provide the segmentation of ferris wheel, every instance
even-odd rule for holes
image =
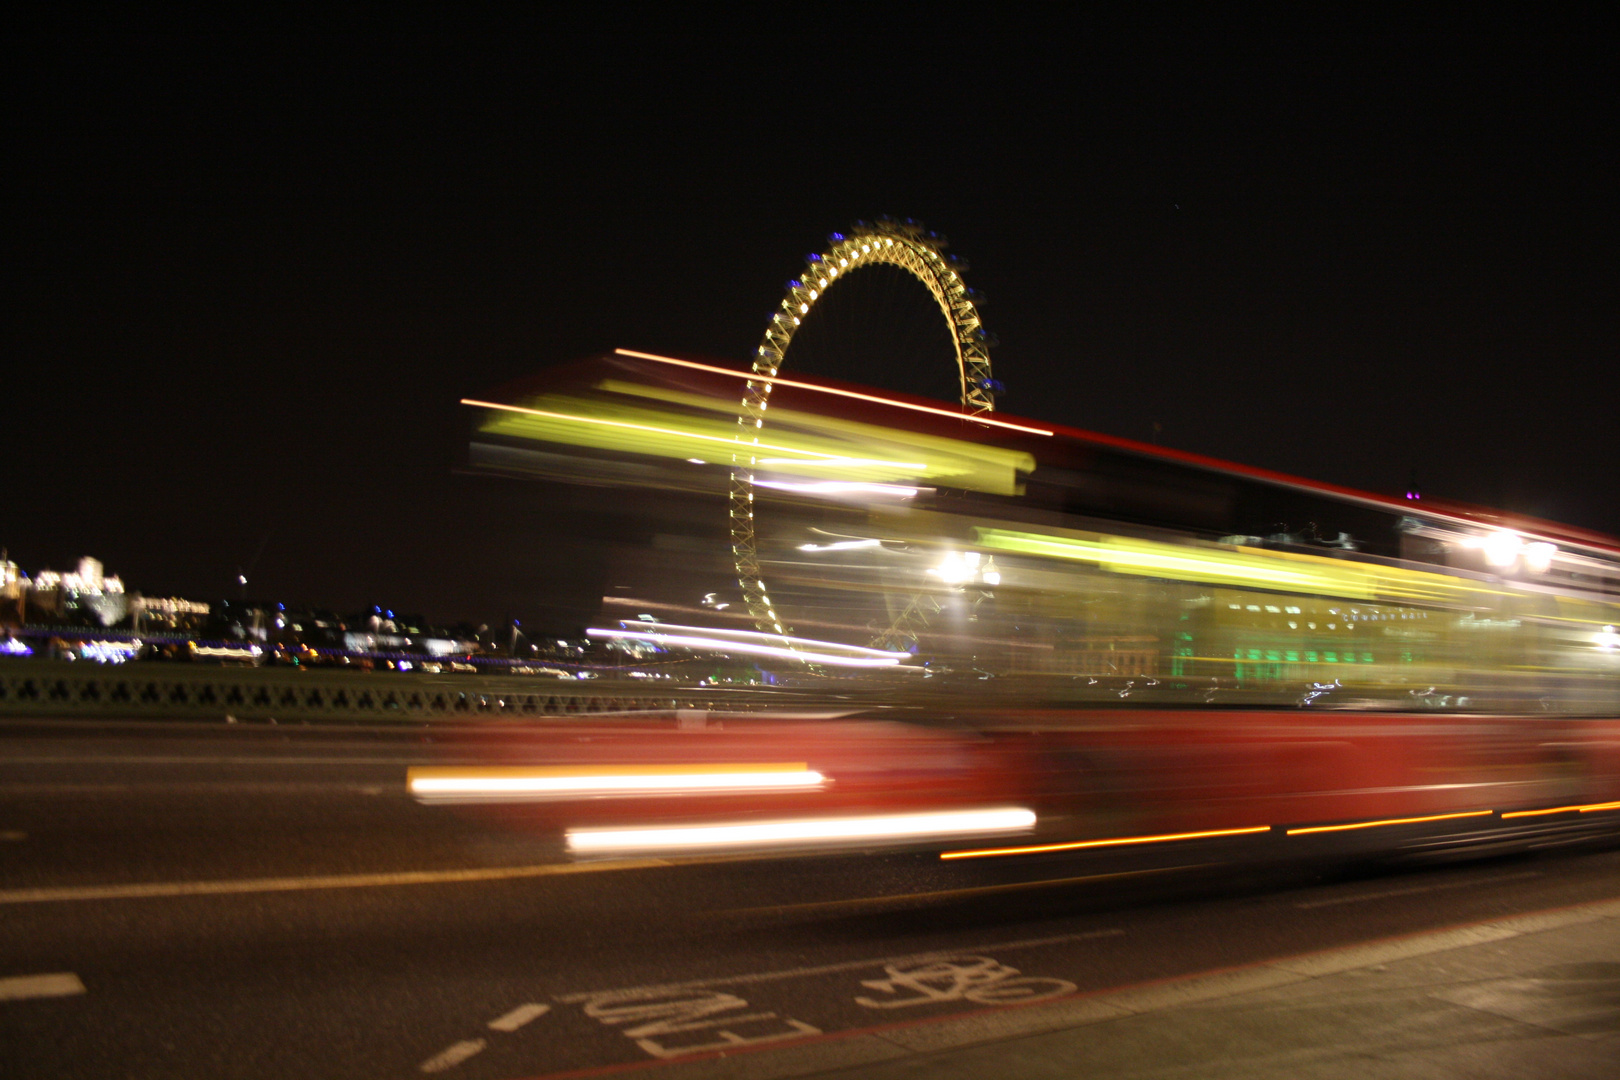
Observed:
[[[910,275],[930,293],[945,321],[955,353],[961,411],[968,416],[992,412],[999,384],[992,379],[989,350],[994,341],[984,331],[973,291],[963,282],[964,261],[943,253],[949,242],[914,221],[886,219],[859,223],[848,233],[832,233],[828,250],[808,255],[802,275],[788,282],[784,298],[770,319],[753,361],[754,378],[746,383],[738,414],[729,493],[730,538],[737,576],[746,606],[759,632],[778,636],[792,649],[791,631],[762,577],[755,521],[756,474],[772,390],[794,336],[819,302],[857,270],[874,266],[891,266]],[[925,618],[914,599],[879,641],[890,648],[916,635],[909,627]]]

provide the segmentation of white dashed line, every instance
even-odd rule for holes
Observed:
[[[86,993],[86,988],[75,972],[54,973],[0,978],[0,1001],[24,1000],[37,998],[70,996]]]
[[[437,1073],[450,1069],[480,1052],[486,1044],[483,1038],[458,1042],[452,1045],[439,1054],[423,1062],[418,1068],[425,1073]]]
[[[549,1011],[551,1007],[547,1004],[527,1003],[516,1008],[496,1019],[489,1022],[488,1027],[497,1031],[512,1032]]]

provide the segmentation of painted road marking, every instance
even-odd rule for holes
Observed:
[[[766,1046],[753,1062],[729,1075],[746,1075],[757,1080],[775,1080],[832,1070],[858,1071],[861,1067],[904,1059],[922,1062],[910,1055],[933,1053],[1021,1037],[1069,1030],[1288,985],[1308,983],[1315,977],[1374,966],[1425,954],[1469,947],[1602,919],[1620,919],[1620,897],[1573,905],[1328,949],[1075,994],[1064,998],[932,1018],[910,1017],[878,1025],[837,1030],[775,1057]],[[661,1062],[644,1062],[545,1074],[533,1080],[637,1072],[660,1067]],[[689,1061],[714,1061],[727,1055],[725,1050],[685,1059]]]
[[[856,996],[856,1003],[875,1010],[963,1000],[992,1006],[1039,1001],[1075,994],[1077,986],[1067,980],[1023,977],[1019,970],[983,956],[941,952],[917,956],[858,961],[679,984],[569,995],[558,1000],[583,1003],[584,1014],[618,1029],[652,1057],[669,1059],[721,1052],[822,1035],[822,1030],[808,1023],[771,1012],[751,1012],[748,1000],[715,985],[733,986],[878,967],[889,977],[861,982],[880,996]],[[997,949],[1037,946],[1123,934],[1117,929],[999,944]]]
[[[1465,881],[1451,882],[1382,891],[1374,893],[1297,903],[1295,908],[1305,910],[1318,908],[1449,889],[1464,888],[1544,876],[1539,872],[1533,871]]]
[[[87,993],[86,989],[79,977],[73,972],[54,973],[0,978],[0,1001],[22,1000],[38,998],[70,996]]]
[[[27,833],[19,830],[6,830],[0,832],[0,841],[7,842],[20,842],[27,839]]]
[[[770,1012],[746,1012],[749,1002],[728,992],[689,987],[612,992],[594,996],[584,1004],[584,1014],[617,1028],[649,1055],[662,1059],[744,1048],[823,1034],[820,1028]]]
[[[487,1024],[489,1028],[504,1032],[512,1032],[549,1011],[551,1006],[547,1004],[527,1003],[516,1008]]]
[[[407,793],[399,787],[341,781],[283,781],[267,780],[251,781],[180,780],[176,781],[152,782],[59,783],[49,782],[0,782],[0,796],[34,798],[85,795],[106,796],[201,795],[246,795],[291,796],[326,795],[341,793],[368,795],[390,794],[405,800]]]
[[[419,1070],[426,1073],[435,1073],[448,1070],[480,1052],[486,1044],[484,1039],[474,1039],[455,1043],[437,1055],[421,1063]]]
[[[165,755],[19,755],[5,758],[6,765],[265,765],[320,765],[411,766],[431,761],[436,764],[462,764],[458,759],[439,758],[426,751],[418,756],[310,756],[288,755],[262,756],[249,755],[215,756]],[[478,759],[465,759],[468,765],[476,764]]]
[[[671,983],[650,985],[620,990],[595,991],[557,995],[556,1000],[565,1003],[576,1003],[614,995],[674,991],[714,986],[748,985],[897,964],[912,963],[959,956],[965,952],[974,953],[1022,949],[1123,935],[1123,929],[1103,929],[1049,937],[994,943],[981,946],[970,946],[963,950],[947,950],[844,962],[833,964]]]
[[[485,1039],[479,1038],[457,1042],[419,1065],[419,1070],[428,1073],[442,1072],[452,1068],[482,1051],[488,1045]],[[550,1006],[546,1004],[526,1003],[489,1022],[487,1026],[494,1030],[510,1033],[517,1030],[534,1019],[550,1011]]]
[[[485,881],[528,878],[670,866],[669,860],[647,858],[441,871],[409,872],[188,882],[151,883],[97,886],[71,886],[0,890],[0,904],[241,894]]]
[[[990,1005],[1032,1002],[1074,994],[1079,988],[1067,980],[1022,976],[1019,970],[985,956],[952,956],[933,960],[884,965],[886,979],[861,980],[861,985],[886,996],[857,995],[854,1002],[870,1009],[889,1009],[941,1002],[964,1000]]]

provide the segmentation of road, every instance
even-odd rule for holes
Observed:
[[[1579,848],[1448,866],[1234,869],[1180,856],[1143,872],[1083,859],[1016,867],[950,864],[919,855],[813,857],[762,862],[645,860],[568,864],[554,840],[409,799],[402,783],[408,765],[445,760],[433,729],[9,721],[0,725],[0,1076],[456,1077],[468,1080],[661,1069],[731,1051],[799,1042],[830,1048],[822,1065],[835,1064],[840,1036],[1131,985],[1620,896],[1620,850]]]

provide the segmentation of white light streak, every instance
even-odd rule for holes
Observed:
[[[905,499],[914,498],[924,490],[917,487],[869,482],[823,481],[806,481],[802,482],[755,480],[753,486],[792,492],[816,495],[865,495],[895,497]]]
[[[848,656],[821,652],[811,652],[738,640],[725,640],[717,637],[659,633],[647,633],[599,628],[587,629],[587,636],[639,640],[660,645],[774,657],[804,662],[846,667],[873,668],[894,666],[911,654],[893,654],[877,657]],[[780,635],[772,635],[773,639],[781,639]],[[840,648],[852,648],[845,646],[834,646]]]
[[[818,552],[865,549],[881,547],[881,541],[874,539],[838,541],[826,544],[805,543],[798,546],[798,550],[809,552]]]
[[[727,628],[700,627],[666,623],[661,625],[663,629],[670,629],[717,637],[754,640],[765,642],[773,642],[785,640],[780,634],[767,634],[755,631]],[[904,652],[851,645],[821,640],[792,637],[785,639],[797,645],[838,650],[860,655],[909,659],[911,654]],[[761,598],[769,604],[769,596]]]
[[[825,775],[802,766],[713,766],[660,769],[652,766],[641,771],[607,772],[578,771],[568,768],[524,770],[485,770],[446,775],[437,770],[413,770],[407,783],[410,792],[424,802],[535,800],[587,797],[724,792],[737,793],[792,789],[815,789],[825,786]]]
[[[805,843],[874,840],[916,840],[1021,833],[1034,827],[1037,815],[1025,808],[987,809],[725,824],[709,826],[568,830],[567,843],[571,853],[600,854],[658,850],[736,848],[786,846]]]
[[[892,461],[888,460],[847,457],[828,457],[823,460],[809,461],[798,458],[759,458],[758,465],[827,466],[870,466],[896,468],[922,471],[928,468],[928,463]]]

